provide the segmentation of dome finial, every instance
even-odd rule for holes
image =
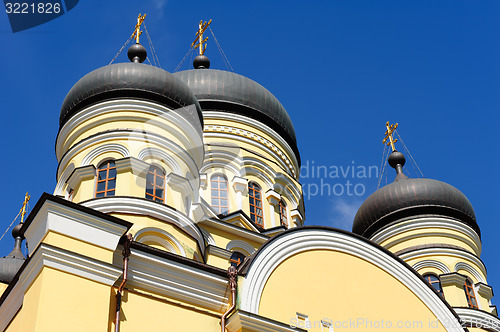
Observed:
[[[394,145],[398,140],[393,138],[393,134],[397,127],[398,127],[398,123],[391,125],[387,120],[386,125],[385,139],[384,137],[383,142],[384,145],[387,141],[387,146],[391,146],[393,152],[389,155],[388,160],[389,165],[396,170],[397,174],[395,181],[397,181],[403,178],[407,179],[406,175],[404,175],[402,168],[405,164],[405,156],[400,152],[396,150]]]
[[[212,21],[211,19],[207,22],[203,23],[202,19],[199,23],[199,27],[196,33],[196,37],[191,46],[193,48],[199,48],[199,55],[194,58],[193,64],[194,69],[208,69],[210,66],[210,62],[207,56],[204,55],[207,45],[205,44],[208,39],[207,36],[204,40],[203,35],[204,33],[211,23]]]
[[[143,15],[139,14],[137,19],[137,23],[135,27],[134,31],[131,37],[135,37],[136,43],[129,48],[127,54],[130,61],[136,63],[141,63],[145,61],[147,57],[147,52],[145,48],[139,43],[139,38],[142,33],[140,28],[146,16],[146,14]]]

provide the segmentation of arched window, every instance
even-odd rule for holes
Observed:
[[[444,296],[440,280],[436,275],[432,274],[426,274],[423,276],[426,281],[428,281],[431,286],[444,298]]]
[[[250,214],[251,219],[257,224],[263,227],[264,226],[263,219],[262,201],[261,188],[257,184],[253,182],[249,182],[248,187],[249,196]]]
[[[98,168],[97,175],[97,181],[96,186],[95,197],[115,196],[116,178],[116,166],[113,160],[103,162]]]
[[[279,211],[280,221],[280,225],[284,226],[288,228],[287,210],[285,201],[284,200],[280,200],[279,203]]]
[[[165,179],[165,173],[160,167],[152,165],[149,169],[147,174],[146,181],[146,191],[145,198],[148,199],[153,200],[157,202],[164,203]]]
[[[211,204],[214,209],[220,214],[227,214],[229,209],[228,196],[228,183],[227,179],[224,175],[218,174],[214,174],[211,178]]]
[[[464,290],[467,298],[468,306],[471,308],[477,308],[478,310],[478,306],[474,291],[473,286],[470,280],[468,279],[466,279],[464,286]]]
[[[245,257],[246,256],[239,252],[234,251],[230,259],[231,266],[237,267],[244,261]]]

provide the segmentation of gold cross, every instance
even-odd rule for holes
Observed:
[[[207,36],[204,40],[203,38],[203,34],[210,24],[211,24],[212,20],[210,19],[208,23],[207,22],[203,23],[202,19],[199,23],[199,28],[195,35],[197,36],[191,45],[191,47],[197,48],[196,47],[200,48],[199,49],[199,55],[203,55],[207,47],[206,43],[204,48],[203,45],[208,39],[208,37]]]
[[[391,125],[390,126],[389,121],[387,121],[386,126],[387,129],[385,133],[385,137],[383,140],[383,144],[385,144],[388,138],[387,146],[391,146],[393,152],[396,151],[394,145],[397,141],[398,140],[393,138],[393,133],[396,129],[398,127],[398,123]]]
[[[22,224],[24,220],[24,216],[26,213],[26,207],[31,197],[27,194],[29,193],[27,192],[24,200],[23,205],[20,211],[21,217],[21,222]]]
[[[145,13],[142,17],[141,14],[139,14],[137,19],[137,23],[135,27],[134,32],[132,35],[133,38],[135,35],[136,43],[139,43],[139,37],[142,33],[142,31],[140,31],[140,27],[142,24],[146,16],[146,14]]]

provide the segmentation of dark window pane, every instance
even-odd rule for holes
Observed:
[[[148,172],[146,179],[146,181],[148,184],[152,184],[154,180],[154,176],[153,174]]]
[[[164,180],[163,176],[157,176],[156,179],[156,185],[162,187],[163,187]]]
[[[108,191],[106,194],[106,196],[114,196],[115,194],[115,190],[111,190],[113,191]]]
[[[227,182],[224,181],[220,183],[220,188],[225,189],[227,189]]]
[[[98,178],[98,180],[102,180],[106,179],[107,173],[107,171],[105,170],[101,171],[99,171]]]
[[[116,180],[111,180],[109,181],[108,182],[108,188],[107,188],[108,190],[113,189],[115,189],[116,184]]]
[[[161,198],[163,198],[163,191],[165,190],[161,189],[157,189],[156,192],[156,196],[157,196]]]
[[[153,189],[151,188],[146,188],[146,194],[148,194],[152,196],[153,196]]]
[[[116,176],[116,172],[117,174],[116,168],[113,168],[109,170],[109,178],[115,178]]]
[[[104,197],[104,192],[100,192],[102,193],[98,193],[97,192],[96,197]]]
[[[105,186],[106,182],[104,181],[102,182],[98,182],[97,187],[97,192],[100,192],[105,190]]]

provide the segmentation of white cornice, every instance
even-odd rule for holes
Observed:
[[[93,122],[84,127],[79,129],[73,136],[77,136],[103,122],[117,122],[125,120],[137,121],[140,123],[147,121],[154,121],[155,125],[160,122],[154,118],[159,118],[174,124],[183,131],[183,135],[177,135],[184,145],[191,148],[199,145],[201,141],[201,133],[196,130],[187,120],[180,116],[173,110],[164,106],[149,101],[130,99],[115,99],[117,100],[106,101],[90,106],[82,110],[70,118],[59,132],[56,144],[56,156],[59,161],[63,154],[69,149],[67,136],[79,125],[85,121],[97,116],[101,116],[106,114],[117,113],[116,116]],[[119,115],[123,112],[135,111],[136,117]],[[140,116],[142,112],[146,116]],[[199,163],[202,159],[198,158]]]
[[[35,250],[49,231],[55,232],[110,250],[115,250],[121,237],[125,234],[128,229],[126,226],[109,221],[74,209],[49,200],[46,200],[29,225],[24,234],[29,244],[30,254]]]
[[[20,275],[18,280],[15,284],[5,300],[0,307],[0,330],[3,331],[13,318],[22,305],[25,293],[44,267],[49,267],[107,285],[112,286],[120,276],[122,272],[121,268],[72,252],[42,243],[32,255],[29,262]]]
[[[467,278],[466,276],[455,272],[454,273],[444,274],[440,275],[439,279],[440,279],[441,284],[443,287],[448,286],[452,286],[463,287]]]
[[[477,288],[477,293],[488,300],[489,302],[493,296],[493,291],[492,287],[484,283],[480,282],[475,285]]]
[[[228,319],[226,327],[229,332],[246,331],[273,332],[305,332],[306,330],[296,327],[295,327],[289,323],[287,324],[272,320],[268,318],[247,312],[240,310],[238,310],[231,314],[231,315]]]
[[[279,142],[280,145],[285,148],[285,150],[290,157],[295,168],[298,169],[298,161],[293,151],[288,143],[279,135],[271,128],[261,122],[248,117],[237,114],[223,112],[211,111],[204,111],[203,113],[204,119],[208,120],[211,119],[222,119],[227,120],[233,122],[238,122],[249,125],[262,131]]]
[[[472,266],[471,265],[464,262],[458,262],[455,266],[455,271],[457,272],[461,270],[467,271],[468,272],[475,277],[478,282],[482,282],[485,283],[486,281],[480,273]]]
[[[115,163],[118,173],[129,171],[138,176],[146,177],[146,173],[151,165],[137,158],[133,157],[126,157],[128,158],[116,159]]]
[[[68,186],[72,189],[75,189],[77,185],[81,183],[83,180],[87,179],[91,179],[95,177],[96,173],[96,167],[93,165],[86,165],[88,166],[79,167],[75,169],[74,170],[69,177],[67,181]]]
[[[318,249],[332,250],[345,253],[366,261],[380,268],[401,282],[427,306],[440,321],[447,321],[451,323],[447,327],[447,331],[463,331],[455,317],[438,295],[411,270],[383,251],[367,242],[350,235],[332,230],[310,229],[303,229],[299,231],[291,232],[277,237],[258,252],[251,264],[247,273],[241,294],[241,309],[253,313],[258,313],[262,294],[264,287],[270,276],[282,262],[294,255],[306,251]]]
[[[197,241],[202,252],[204,251],[205,247],[203,236],[200,230],[196,225],[196,223],[180,212],[168,207],[163,204],[141,198],[131,197],[117,197],[106,197],[94,199],[80,203],[83,205],[104,213],[119,213],[148,216],[170,223],[178,227],[191,236]]]
[[[227,306],[229,292],[227,292],[227,278],[214,274],[209,271],[200,269],[138,250],[132,249],[132,253],[129,262],[129,276],[128,285],[153,292],[169,298],[178,300],[210,310],[220,312]]]
[[[126,158],[126,157],[130,156],[128,149],[124,146],[120,144],[110,143],[108,143],[95,148],[88,153],[83,159],[81,163],[82,167],[88,165],[98,156],[105,153],[110,152],[116,152],[122,155],[122,157]]]
[[[427,268],[433,268],[437,269],[443,274],[447,273],[451,273],[451,270],[443,263],[436,260],[432,260],[426,259],[428,260],[423,260],[416,263],[411,267],[417,271],[417,273],[420,269]]]
[[[216,221],[212,219],[205,219],[200,222],[201,225],[204,225],[218,229],[240,237],[242,239],[246,239],[254,241],[261,244],[268,240],[267,236],[245,229],[241,227],[235,226],[223,221]]]
[[[391,238],[400,234],[414,230],[433,228],[439,228],[447,230],[452,230],[464,234],[464,237],[458,239],[467,243],[473,248],[477,248],[476,255],[480,256],[482,246],[481,241],[477,233],[473,229],[462,222],[453,219],[438,217],[424,217],[420,218],[412,218],[404,221],[398,222],[388,227],[384,228],[370,237],[370,240],[378,244],[386,241]],[[411,237],[404,237],[387,243],[384,247],[391,247],[397,244],[408,240]],[[450,237],[454,237],[450,234],[445,232],[439,235]],[[425,235],[436,235],[436,231],[429,234]],[[419,234],[412,236],[425,236],[420,234]]]
[[[468,308],[455,307],[454,309],[464,323],[468,327],[476,328],[496,332],[500,332],[500,319],[497,317],[480,310],[476,310]]]
[[[424,248],[418,249],[411,251],[398,255],[402,259],[406,262],[413,259],[417,259],[433,257],[440,256],[449,256],[457,258],[461,260],[466,260],[471,262],[479,268],[481,273],[486,277],[486,269],[482,261],[476,256],[467,251],[457,249],[453,248],[439,247],[426,247]]]
[[[246,242],[241,240],[232,240],[226,245],[226,249],[230,251],[238,251],[247,256],[248,256],[252,254],[257,250],[255,248]],[[243,252],[240,251],[243,250]]]
[[[207,256],[208,258],[208,255],[212,255],[229,261],[232,255],[232,252],[228,250],[218,247],[215,245],[209,245],[206,250]]]

